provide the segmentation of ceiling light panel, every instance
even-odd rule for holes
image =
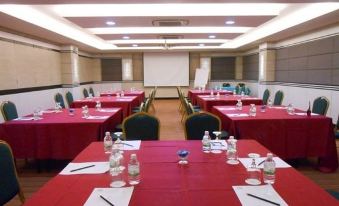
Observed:
[[[113,28],[89,28],[90,31],[95,34],[173,34],[186,33],[184,34],[191,33],[244,33],[253,28],[251,27],[115,27]]]
[[[161,44],[166,42],[166,43],[170,44],[174,44],[193,43],[225,43],[229,41],[230,40],[224,39],[165,39],[135,39],[131,40],[109,40],[108,42],[118,45],[121,44]]]
[[[272,16],[279,15],[282,10],[286,8],[287,4],[273,3],[250,3],[246,4],[236,3],[215,3],[213,4],[204,3],[200,4],[73,4],[51,5],[45,6],[60,16],[67,17],[88,17],[111,16],[164,16],[168,17],[175,16],[260,16]]]

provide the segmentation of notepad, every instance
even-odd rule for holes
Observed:
[[[141,141],[142,140],[137,140],[133,141],[122,141],[123,146],[123,150],[138,150],[140,149]]]
[[[68,175],[87,174],[101,174],[106,173],[109,169],[109,163],[107,162],[84,162],[82,163],[69,163],[60,173],[60,175]],[[85,169],[80,169],[83,168]]]
[[[293,114],[301,116],[307,116],[307,113],[304,112],[300,113],[302,112],[298,112]],[[312,113],[311,112],[311,116],[315,116],[320,114]]]
[[[105,119],[106,119],[110,116],[89,116],[85,119],[100,119],[98,120]]]
[[[100,197],[100,195],[106,199],[108,201],[115,206],[128,206],[133,192],[134,187],[125,187],[123,188],[95,188],[92,192],[84,205],[85,206],[94,206],[92,205],[99,206],[109,206],[109,204],[104,200]]]
[[[116,112],[119,110],[117,109],[102,109],[98,110],[98,112]]]
[[[274,160],[276,164],[276,168],[287,168],[292,167],[280,158],[278,157],[273,157],[273,161]],[[250,164],[251,166],[252,160],[254,158],[239,158],[239,160],[243,165],[246,169]],[[259,158],[255,158],[256,163],[258,168],[263,168],[264,166],[264,164],[263,163],[259,165],[257,165],[266,159],[266,157],[261,157]]]
[[[249,194],[274,202],[282,206],[286,206],[288,205],[282,198],[275,190],[271,185],[261,185],[259,186],[232,186],[236,194],[242,205],[243,206],[258,206],[256,205],[265,206],[271,206],[275,204],[273,204],[248,195]]]
[[[15,119],[12,120],[16,120],[27,121],[34,120],[34,118],[32,117],[19,117]]]
[[[236,108],[232,107],[225,107],[227,108],[223,107],[217,107],[217,109],[221,111],[225,111],[236,110]]]
[[[227,144],[225,140],[211,140],[211,150],[227,150]]]
[[[232,117],[249,117],[249,115],[245,113],[239,113],[237,114],[227,114],[227,116]]]

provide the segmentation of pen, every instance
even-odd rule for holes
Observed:
[[[280,204],[266,199],[261,197],[259,197],[255,195],[248,193],[247,194],[247,195],[260,200],[270,203],[274,205],[280,206]]]
[[[259,163],[258,163],[257,167],[258,166],[264,163],[266,161],[264,160]]]
[[[71,170],[70,171],[70,172],[74,172],[80,170],[92,167],[96,166],[94,165],[90,165],[88,166],[87,166],[75,169]]]
[[[102,199],[111,206],[114,206],[114,204],[112,203],[104,197],[101,195],[100,196],[101,200]]]

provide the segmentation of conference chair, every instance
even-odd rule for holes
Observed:
[[[312,109],[312,113],[314,113],[322,115],[326,115],[329,105],[329,101],[326,97],[322,96],[323,97],[319,97],[314,100]]]
[[[95,97],[94,91],[92,87],[90,87],[89,89],[89,93],[93,96],[91,97]]]
[[[22,204],[25,202],[25,198],[22,189],[18,180],[18,178],[16,168],[13,157],[12,151],[9,145],[4,141],[0,140],[0,174],[1,172],[0,179],[0,205],[3,205],[8,202],[14,197],[18,195]]]
[[[251,91],[247,86],[245,89],[244,87],[244,94],[246,95],[250,95]]]
[[[230,83],[224,83],[223,82],[222,87],[230,87]]]
[[[241,92],[241,86],[240,88],[238,84],[235,88],[235,92],[236,94],[240,94]]]
[[[65,105],[63,97],[61,93],[56,93],[54,97],[55,103],[60,103],[60,106],[63,108],[65,108]]]
[[[159,120],[155,117],[147,113],[143,112],[139,112],[132,115],[124,119],[123,124],[123,134],[127,141],[128,140],[158,140],[160,135],[160,124]]]
[[[83,91],[84,98],[90,97],[89,96],[89,94],[86,88],[84,88]]]
[[[245,83],[238,83],[238,86],[241,87],[245,87]]]
[[[266,89],[263,94],[263,104],[266,105],[267,105],[267,102],[270,96],[270,91],[267,89]]]
[[[275,95],[273,105],[281,105],[284,97],[284,93],[280,90],[276,92]]]
[[[143,102],[142,101],[139,107],[134,107],[132,110],[133,115],[135,113],[136,113],[144,111],[144,109],[145,105],[144,107],[145,103]]]
[[[66,100],[69,107],[71,107],[71,105],[73,102],[74,101],[72,93],[69,91],[68,91],[65,96],[66,96]]]
[[[188,116],[186,119],[184,123],[185,131],[185,136],[187,140],[201,140],[203,136],[205,131],[209,131],[210,135],[210,136],[214,138],[214,136],[213,132],[216,131],[220,131],[223,133],[220,136],[221,139],[226,139],[227,135],[229,134],[225,131],[221,131],[221,122],[220,118],[217,116],[207,112],[202,112],[198,113],[194,113]]]
[[[18,118],[18,115],[16,107],[14,103],[10,101],[4,101],[1,105],[1,110],[3,117],[5,121],[8,121]]]

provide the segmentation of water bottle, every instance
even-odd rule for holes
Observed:
[[[290,104],[292,103],[288,104],[287,108],[287,112],[289,115],[293,115],[294,113],[294,109],[292,104]]]
[[[275,181],[275,177],[276,165],[273,159],[273,154],[268,152],[267,157],[264,163],[263,176],[264,182],[268,184],[274,184]]]
[[[210,153],[211,149],[211,143],[210,145],[211,138],[210,140],[209,132],[207,131],[205,131],[202,141],[202,149],[204,153]]]
[[[238,100],[236,101],[238,101],[236,105],[236,109],[238,110],[242,110],[242,103],[240,99]]]
[[[119,151],[118,150],[113,148],[111,154],[109,158],[109,166],[110,174],[113,176],[117,176],[120,172],[120,160],[121,160],[119,155],[120,155]]]
[[[239,163],[237,155],[237,145],[236,147],[237,140],[233,137],[235,136],[230,136],[228,140],[227,141],[227,153],[226,151],[227,159],[227,163],[230,164],[237,164]]]
[[[98,112],[101,108],[101,102],[100,101],[96,101],[96,103],[95,107]]]
[[[252,159],[252,163],[247,168],[247,172],[248,176],[245,182],[250,185],[257,185],[261,184],[261,179],[260,181],[261,175],[261,171],[257,166],[255,160],[256,159]]]
[[[220,93],[218,92],[217,91],[216,98],[220,98]]]
[[[250,104],[249,116],[255,117],[256,115],[256,106],[254,104]]]
[[[270,109],[273,105],[272,99],[270,98],[269,97],[267,104],[267,105]]]
[[[244,97],[245,95],[244,91],[241,91],[241,97]]]
[[[237,94],[235,88],[233,91],[233,95],[236,95]]]
[[[139,184],[140,180],[140,165],[138,160],[136,154],[131,154],[130,159],[128,166],[128,175],[129,183],[130,185],[134,185]]]
[[[121,91],[121,97],[124,97],[124,91]]]
[[[213,90],[211,90],[210,95],[211,96],[213,97],[214,95]]]
[[[104,141],[104,149],[105,153],[110,153],[112,150],[112,145],[113,143],[112,138],[110,134],[110,132],[106,132],[105,134]]]

